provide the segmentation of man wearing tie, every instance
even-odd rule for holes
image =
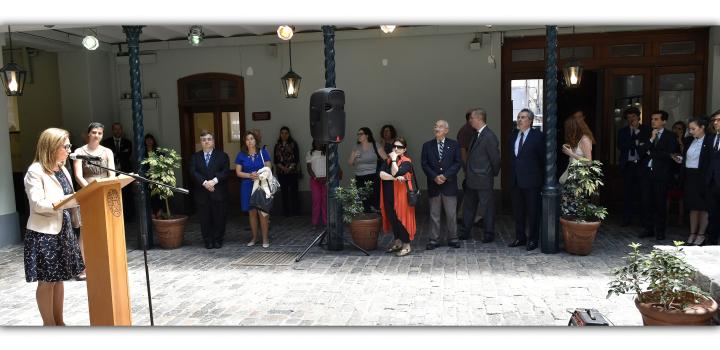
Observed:
[[[712,147],[710,164],[706,176],[706,183],[709,193],[708,197],[709,211],[709,236],[706,244],[718,245],[718,235],[720,232],[720,110],[716,110],[711,116],[711,120],[713,127],[713,133],[709,133],[706,137],[712,137]]]
[[[544,152],[545,148],[544,135],[539,131],[531,128],[535,115],[528,109],[522,109],[517,116],[517,126],[509,140],[509,146],[512,151],[511,173],[513,214],[515,218],[516,239],[508,247],[514,247],[526,245],[527,252],[538,248],[538,223],[540,192],[543,182]],[[526,221],[528,233],[526,238]]]
[[[438,244],[441,219],[441,209],[445,210],[447,228],[448,232],[447,237],[448,246],[455,248],[460,248],[457,233],[456,211],[457,205],[457,174],[460,168],[461,154],[458,142],[445,137],[449,130],[448,122],[444,120],[437,120],[434,126],[435,138],[423,144],[421,156],[421,162],[423,170],[426,175],[430,209],[431,228],[429,233],[430,239],[425,248],[431,250],[436,248]]]
[[[500,158],[499,141],[494,133],[486,124],[486,112],[481,108],[472,109],[469,121],[476,133],[468,150],[468,156],[466,166],[466,175],[467,189],[464,194],[463,222],[461,231],[459,235],[459,239],[468,239],[472,236],[471,232],[475,215],[479,204],[484,209],[483,218],[484,233],[482,243],[488,243],[493,241],[495,236],[494,224],[495,208],[493,191],[494,185],[494,179],[500,172]]]
[[[225,230],[227,211],[227,181],[229,169],[229,158],[225,152],[214,149],[214,136],[209,131],[203,130],[200,136],[202,150],[193,154],[191,160],[191,171],[194,185],[193,194],[200,217],[201,231],[206,249],[217,249],[222,247]]]
[[[116,170],[119,170],[127,172],[131,172],[133,171],[131,163],[132,147],[132,142],[124,137],[122,125],[118,122],[114,122],[112,125],[112,136],[104,139],[100,144],[103,146],[111,149],[115,157]]]
[[[638,163],[640,160],[640,155],[638,147],[639,143],[639,136],[642,130],[649,135],[648,127],[640,124],[640,110],[635,107],[629,107],[624,112],[624,116],[629,125],[618,130],[617,142],[617,146],[619,150],[619,165],[623,179],[623,205],[622,226],[629,226],[631,223],[634,209],[634,205],[639,196],[640,180],[640,173]]]
[[[679,152],[676,136],[664,127],[668,118],[668,113],[661,110],[651,113],[651,132],[640,132],[639,137],[640,164],[642,175],[642,203],[644,232],[639,237],[650,237],[654,235],[657,240],[665,240],[666,218],[666,202],[668,185],[671,175],[672,154]]]

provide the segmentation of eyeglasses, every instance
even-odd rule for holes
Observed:
[[[400,145],[393,145],[393,148],[396,149],[404,149],[407,147]]]
[[[204,137],[206,138],[201,138],[200,137],[201,141],[205,142],[208,141],[208,142],[213,140],[213,138],[211,137]]]
[[[65,148],[63,149],[70,150],[72,149],[72,144],[66,144],[62,146]]]
[[[360,136],[362,136],[366,134],[364,133],[357,133],[358,138]]]

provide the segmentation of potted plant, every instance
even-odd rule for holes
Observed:
[[[175,194],[168,188],[150,183],[151,195],[157,195],[160,199],[164,201],[165,209],[158,218],[153,218],[153,225],[157,238],[158,243],[162,248],[169,249],[179,248],[183,243],[185,225],[188,217],[185,215],[172,215],[168,199]],[[140,163],[147,167],[146,176],[150,179],[157,182],[173,186],[177,185],[174,170],[180,168],[180,164],[181,158],[174,149],[158,148],[155,152],[149,152],[147,158]]]
[[[372,190],[372,181],[366,181],[363,187],[358,187],[354,178],[350,180],[350,185],[346,187],[337,187],[335,191],[336,198],[342,206],[343,210],[343,221],[349,225],[352,239],[359,247],[365,250],[373,250],[377,249],[377,243],[380,226],[380,219],[378,215],[373,213],[364,213],[364,209],[362,201],[368,198]]]
[[[616,279],[610,282],[610,288],[607,296],[631,293],[635,294],[635,304],[642,316],[644,325],[710,325],[712,317],[717,313],[717,303],[704,291],[692,284],[695,269],[685,261],[684,254],[681,247],[684,242],[674,241],[674,249],[654,249],[644,254],[640,252],[640,244],[634,242],[629,245],[632,249],[626,258],[627,264],[612,271]]]
[[[602,184],[602,163],[596,160],[592,161],[582,158],[577,161],[571,161],[568,168],[568,177],[562,188],[561,207],[561,214],[560,221],[562,228],[566,251],[572,254],[581,255],[588,255],[592,249],[592,245],[601,222],[607,215],[607,211],[604,207],[591,203],[591,196],[597,193]]]

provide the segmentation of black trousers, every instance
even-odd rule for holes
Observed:
[[[720,233],[720,184],[715,184],[714,186],[710,186],[708,196],[707,196],[709,208],[709,219],[708,232],[707,243],[714,244],[718,244],[718,240]]]
[[[202,236],[205,243],[211,243],[215,242],[222,243],[224,238],[227,216],[227,200],[212,200],[212,199],[202,203],[198,201],[196,205],[200,218],[200,223]]]
[[[515,219],[515,223],[516,239],[520,241],[538,241],[538,225],[540,201],[540,188],[521,189],[515,186],[512,190],[512,198],[513,212]],[[529,231],[526,238],[526,229]]]
[[[637,163],[631,162],[627,162],[624,169],[622,170],[623,184],[623,202],[622,217],[623,223],[630,223],[637,212],[637,203],[639,196],[638,195],[638,190],[641,186],[639,167]]]
[[[370,175],[355,176],[357,188],[363,187],[366,181],[370,181],[373,183],[372,188],[373,189],[368,198],[368,199],[363,201],[364,212],[371,212],[371,206],[379,210],[379,196],[380,188],[379,190],[380,183],[379,174],[368,174]]]
[[[642,196],[643,226],[647,235],[653,234],[656,236],[664,235],[666,228],[667,216],[666,205],[668,186],[669,181],[668,176],[660,176],[647,168],[642,170],[642,180],[641,184]]]
[[[290,216],[298,214],[299,203],[298,196],[298,178],[297,174],[278,174],[278,180],[280,184],[280,192],[282,200],[283,216]]]
[[[394,181],[387,181],[383,181],[383,202],[385,209],[386,216],[390,223],[393,231],[394,238],[400,240],[404,243],[410,243],[409,233],[398,218],[394,208]]]
[[[460,236],[468,238],[472,236],[472,229],[479,204],[485,209],[483,214],[484,236],[486,238],[493,239],[495,234],[494,226],[495,208],[494,198],[492,189],[482,190],[473,189],[468,187],[464,192],[463,205],[463,222]]]

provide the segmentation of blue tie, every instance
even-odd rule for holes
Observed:
[[[205,160],[206,168],[209,164],[209,162],[211,155],[211,153],[205,153]]]

